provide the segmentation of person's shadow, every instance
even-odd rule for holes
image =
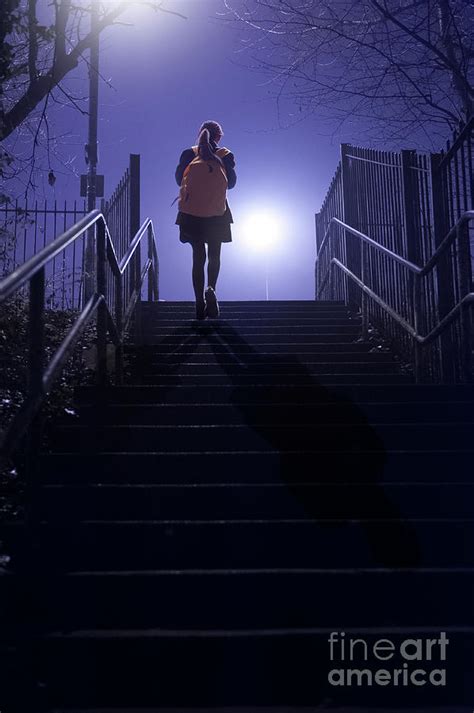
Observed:
[[[280,476],[290,492],[302,505],[309,518],[325,525],[335,526],[354,521],[359,522],[365,534],[375,562],[388,567],[415,567],[421,564],[420,550],[416,534],[411,526],[403,520],[397,507],[391,502],[380,483],[386,459],[384,444],[357,405],[338,394],[332,393],[311,374],[307,366],[294,355],[261,354],[228,323],[222,320],[196,330],[211,346],[217,362],[233,384],[230,401],[240,412],[246,424],[280,454]],[[340,487],[313,487],[325,484]],[[258,383],[257,388],[248,382]],[[303,451],[313,452],[304,456]],[[256,377],[249,379],[249,373]]]

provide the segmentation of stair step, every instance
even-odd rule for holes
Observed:
[[[38,537],[43,564],[70,570],[192,569],[291,568],[321,567],[326,568],[383,566],[387,567],[436,566],[474,567],[474,554],[471,542],[474,536],[474,519],[433,518],[401,520],[379,492],[380,519],[353,519],[335,518],[328,503],[315,503],[309,520],[243,520],[87,521],[64,523],[43,523]],[[18,533],[7,532],[6,537],[18,537]]]
[[[238,331],[223,327],[218,334],[220,339],[225,338],[225,344],[233,348],[270,343],[288,343],[290,338],[294,344],[314,343],[321,344],[365,344],[359,339],[360,329],[355,327],[345,328],[341,332],[337,329],[313,330],[297,326],[293,329],[279,330],[275,328],[262,328],[254,327],[246,330],[242,329]],[[198,327],[157,328],[153,330],[152,336],[148,331],[146,335],[145,344],[141,344],[139,350],[150,348],[160,345],[171,345],[177,343],[182,344],[184,339],[194,339],[194,343],[204,345],[209,342],[203,341],[202,336],[208,336],[210,330],[200,324]],[[124,345],[127,351],[135,351],[136,347],[133,342]],[[242,342],[243,338],[245,342],[243,346]]]
[[[291,708],[279,706],[259,706],[258,713],[315,713],[314,707],[298,706],[291,706]],[[120,706],[119,713],[176,713],[176,708],[164,708],[160,706],[159,708],[129,708],[125,709]],[[56,709],[51,713],[117,713],[117,709],[105,708],[101,708],[73,709],[70,708],[66,709]],[[244,707],[238,706],[225,707],[219,706],[219,713],[256,713],[255,708]],[[442,703],[443,707],[432,707],[414,708],[410,707],[410,713],[445,713],[445,707]],[[370,713],[406,713],[406,709],[395,708],[391,707],[378,707],[374,708],[370,706]],[[215,708],[186,708],[180,707],[179,713],[216,713]],[[367,713],[367,708],[353,707],[354,706],[340,708],[338,705],[337,713]],[[466,708],[450,707],[450,713],[466,713]]]
[[[328,639],[332,630],[326,629],[290,631],[208,632],[138,631],[101,633],[94,630],[48,637],[40,664],[40,673],[54,705],[91,706],[175,706],[276,705],[320,705],[322,701],[330,701],[332,705],[365,705],[365,711],[386,704],[389,692],[390,706],[408,708],[444,704],[446,711],[471,699],[474,689],[471,676],[473,636],[471,629],[445,630],[451,647],[447,646],[447,686],[390,686],[358,686],[334,687],[327,681],[328,671],[335,666],[329,659]],[[440,627],[420,629],[399,627],[395,630],[346,630],[346,636],[363,637],[372,645],[381,637],[393,640],[398,655],[388,668],[401,667],[403,660],[398,652],[402,641],[418,636],[440,639]],[[381,668],[379,661],[371,657],[371,668]]]
[[[328,307],[316,309],[312,308],[301,309],[297,307],[283,306],[279,309],[263,309],[259,308],[245,309],[235,306],[230,306],[220,303],[220,314],[218,320],[209,318],[205,324],[216,325],[243,319],[260,320],[280,320],[284,323],[288,323],[287,320],[298,321],[309,319],[323,320],[327,319],[344,320],[360,320],[360,316],[351,314],[346,308],[335,309]],[[142,315],[145,324],[161,320],[178,322],[182,320],[195,320],[195,306],[191,307],[162,310],[143,310]]]
[[[348,309],[344,301],[334,300],[289,300],[220,300],[220,304],[231,305],[235,305],[244,308],[248,307],[251,308],[255,307],[272,309],[277,308],[282,305],[293,305],[302,308],[309,307],[307,308],[331,307]],[[140,302],[143,309],[159,309],[174,308],[184,306],[188,306],[193,307],[195,304],[194,300],[161,300],[157,301],[150,301],[144,300]]]
[[[336,402],[325,402],[321,400],[313,403],[282,402],[266,403],[243,402],[239,405],[230,403],[174,403],[148,404],[138,403],[132,404],[86,405],[78,406],[73,413],[58,419],[57,424],[68,425],[80,424],[95,427],[100,424],[124,425],[129,424],[179,424],[183,425],[196,423],[207,424],[217,423],[236,424],[247,423],[251,412],[253,422],[287,422],[338,423],[348,407]],[[416,402],[398,403],[360,403],[353,407],[355,412],[366,418],[373,424],[380,422],[391,423],[399,423],[409,419],[418,423],[429,422],[448,422],[462,420],[465,424],[474,422],[474,410],[470,402],[436,402],[424,403]]]
[[[210,402],[224,403],[236,396],[236,387],[232,384],[219,384],[210,386],[201,382],[192,386],[176,384],[171,392],[167,386],[149,385],[127,385],[102,389],[91,386],[83,386],[75,388],[75,399],[78,404],[97,403],[177,403]],[[382,383],[378,384],[362,384],[358,383],[336,384],[332,381],[326,383],[317,391],[322,401],[346,399],[356,402],[383,401],[394,403],[421,402],[428,403],[444,401],[461,401],[474,404],[474,387],[470,385],[435,385],[407,383],[403,384]],[[295,384],[289,391],[286,385],[285,390],[269,391],[267,385],[250,385],[238,391],[239,395],[243,392],[247,401],[261,403],[278,402],[290,400],[300,402],[314,401],[314,390],[308,396],[308,386]]]
[[[219,324],[219,331],[212,327],[212,322],[197,322],[193,319],[176,321],[172,319],[153,324],[148,329],[145,323],[143,329],[145,343],[149,337],[171,334],[177,336],[201,335],[202,338],[218,333],[220,337],[233,337],[237,336],[244,340],[257,334],[266,335],[285,335],[286,339],[294,333],[307,334],[315,338],[319,335],[332,335],[332,342],[336,334],[338,341],[346,335],[351,335],[355,338],[359,337],[361,329],[359,322],[355,320],[350,321],[343,319],[339,321],[334,319],[320,321],[309,318],[297,323],[289,319],[287,325],[276,319],[261,320],[257,319],[227,321]]]
[[[323,312],[328,311],[350,313],[348,308],[343,302],[321,301],[308,300],[304,301],[293,300],[283,301],[236,301],[218,300],[222,310],[236,310],[244,312],[272,312],[279,313],[285,310],[291,310],[300,312]],[[169,312],[173,313],[183,311],[195,312],[195,301],[169,302],[164,301],[157,303],[142,302],[141,306],[143,313],[150,314]]]
[[[171,354],[180,347],[179,353],[185,352],[187,347],[190,354],[213,354],[217,353],[228,354],[231,348],[231,354],[238,357],[251,354],[255,350],[259,356],[276,356],[280,357],[284,354],[339,354],[343,353],[349,355],[366,354],[377,348],[375,343],[358,341],[346,342],[334,341],[324,343],[310,340],[312,335],[303,336],[299,335],[289,341],[289,336],[280,335],[280,338],[268,336],[255,335],[255,338],[243,345],[237,341],[230,341],[223,344],[195,341],[190,346],[186,339],[169,334],[161,343],[139,347],[128,345],[124,345],[124,351],[129,357],[133,356],[137,358],[163,358],[163,355]],[[374,353],[383,353],[392,358],[391,353],[378,351]]]
[[[376,357],[372,359],[366,354],[364,360],[305,361],[269,363],[258,361],[254,363],[244,363],[240,365],[234,360],[225,360],[219,361],[207,359],[205,362],[193,361],[193,357],[184,363],[170,360],[138,366],[137,371],[144,379],[158,375],[181,374],[189,376],[227,376],[227,378],[247,378],[261,374],[266,378],[271,377],[275,380],[284,375],[290,378],[293,374],[299,379],[330,375],[361,374],[367,375],[373,378],[379,375],[389,375],[398,374],[399,366],[397,362],[383,360],[379,361]]]
[[[438,448],[470,451],[472,444],[473,424],[459,423],[403,423],[389,424],[381,423],[371,426],[350,412],[351,420],[332,424],[322,423],[274,422],[253,424],[173,425],[99,425],[93,429],[81,425],[59,426],[50,435],[50,447],[58,452],[79,450],[83,452],[106,451],[127,451],[131,452],[156,451],[276,451],[283,453],[299,450],[320,449],[320,453],[334,453],[335,466],[339,450],[361,450],[383,454],[385,448],[411,450]],[[252,408],[248,417],[252,418],[254,412]]]
[[[254,367],[267,368],[282,368],[297,364],[307,367],[314,363],[330,364],[335,362],[350,365],[362,362],[372,365],[380,362],[398,365],[392,354],[385,352],[364,352],[358,351],[352,352],[342,351],[330,352],[325,350],[300,352],[296,355],[290,351],[286,352],[263,352],[259,350],[243,352],[234,352],[222,351],[216,353],[212,351],[197,352],[174,348],[165,354],[155,353],[136,357],[136,361],[139,366],[151,366],[189,364],[197,363],[204,364],[210,369],[220,364],[231,366],[240,362],[248,368]]]
[[[474,596],[474,569],[445,569],[395,570],[386,569],[358,570],[238,570],[119,572],[115,571],[79,572],[62,576],[54,576],[37,585],[37,606],[39,613],[50,620],[52,629],[67,631],[82,629],[172,629],[181,630],[224,629],[279,629],[323,627],[332,624],[337,631],[350,627],[393,627],[393,611],[406,627],[433,626],[440,622],[445,626],[461,626],[472,618],[472,603]],[[456,607],[448,606],[453,588],[459,593]]]
[[[408,451],[404,449],[386,452],[383,463],[375,471],[371,466],[371,455],[366,452],[357,452],[340,450],[336,461],[331,454],[322,454],[317,450],[281,455],[275,452],[182,452],[151,452],[133,453],[125,451],[118,453],[87,453],[79,451],[43,454],[39,458],[39,477],[46,483],[163,483],[170,484],[189,483],[281,483],[287,471],[298,474],[298,481],[304,477],[319,482],[347,482],[348,477],[357,482],[448,482],[453,473],[456,482],[474,483],[474,449],[461,453],[451,450],[436,449]]]
[[[223,372],[207,373],[147,374],[139,374],[134,378],[141,379],[140,383],[148,385],[160,385],[171,387],[182,385],[197,386],[211,386],[235,384],[237,386],[247,386],[270,385],[276,387],[282,384],[296,384],[314,387],[338,384],[356,385],[365,384],[413,384],[413,376],[396,373],[377,373],[373,374],[370,370],[362,371],[358,369],[359,365],[355,365],[349,373],[317,373],[311,374],[303,369],[296,373],[282,372],[281,374],[269,373],[248,374],[242,373],[231,376]]]
[[[40,490],[39,510],[42,518],[54,521],[136,519],[149,520],[182,518],[192,520],[210,519],[217,514],[223,519],[253,518],[258,519],[305,519],[308,514],[307,508],[314,501],[326,506],[336,518],[378,517],[377,503],[382,496],[401,517],[441,517],[447,513],[454,518],[474,518],[474,483],[409,483],[405,484],[323,483],[292,484],[290,488],[284,484],[200,484],[184,485],[135,484],[59,485],[43,486]]]
[[[285,328],[289,331],[297,325],[301,327],[313,328],[320,327],[323,331],[327,324],[339,327],[350,327],[354,326],[360,330],[361,318],[331,313],[302,313],[298,311],[288,313],[284,316],[269,313],[255,314],[243,312],[234,312],[226,316],[223,310],[220,319],[199,323],[205,328],[212,329],[212,325],[216,324],[217,328],[213,331],[219,333],[222,326],[233,328],[248,327],[277,327],[281,329]],[[187,324],[191,321],[195,321],[195,313],[183,313],[173,314],[151,315],[142,321],[144,331],[152,331],[156,327],[169,326],[173,327]]]

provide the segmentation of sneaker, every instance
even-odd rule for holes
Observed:
[[[205,304],[204,300],[201,302],[196,302],[196,319],[199,320],[204,320],[208,315],[206,302]]]
[[[215,292],[212,287],[208,287],[205,292],[205,299],[207,310],[207,316],[211,318],[217,318],[219,315],[219,306]]]

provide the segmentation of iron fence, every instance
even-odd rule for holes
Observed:
[[[52,204],[47,201],[30,203],[16,200],[1,207],[0,248],[0,276],[5,277],[36,254],[58,236],[67,230],[86,214],[86,203],[75,201],[68,206],[67,202],[61,205],[55,200]],[[45,272],[46,292],[46,304],[48,308],[79,310],[83,300],[83,271],[85,248],[85,241],[83,237],[60,256],[49,263]]]
[[[429,270],[418,280],[415,272],[403,262],[392,258],[395,254],[417,268],[425,266],[444,242],[449,231],[473,205],[472,138],[474,123],[472,119],[455,137],[443,154],[427,155],[408,150],[396,153],[373,150],[344,144],[341,148],[341,160],[320,211],[316,216],[317,259],[315,268],[316,298],[344,300],[352,309],[362,312],[365,329],[369,322],[381,330],[400,354],[415,364],[422,356],[424,377],[431,380],[460,380],[463,371],[460,359],[467,332],[464,318],[455,320],[419,355],[419,348],[406,326],[412,327],[421,335],[430,334],[472,288],[473,235],[471,221],[462,221],[459,235],[445,246]],[[347,269],[336,271],[333,281],[327,280],[334,259]],[[363,240],[346,229],[346,224],[372,240]],[[357,277],[370,291],[365,291],[348,273]],[[380,303],[368,295],[378,295]]]
[[[56,201],[52,203],[47,201],[30,203],[18,200],[0,207],[0,278],[7,276],[46,246],[54,241],[87,214],[86,200],[60,204]],[[57,257],[47,264],[45,271],[45,299],[47,309],[81,310],[87,300],[86,255],[88,240],[95,241],[94,231],[77,239]],[[130,155],[130,163],[109,201],[102,201],[101,209],[109,227],[116,256],[119,263],[127,251],[133,238],[140,226],[140,155]],[[110,272],[107,283],[109,292],[107,298],[110,304],[115,304],[116,281]],[[126,278],[135,282],[141,266],[141,258],[139,249],[133,255],[135,275]],[[95,285],[95,266],[93,260],[89,283]],[[90,254],[96,255],[95,246],[91,244]]]

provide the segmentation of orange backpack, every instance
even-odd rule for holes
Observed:
[[[225,169],[215,160],[204,160],[198,154],[198,146],[192,146],[195,157],[188,165],[184,171],[180,189],[178,208],[181,212],[200,217],[209,217],[223,215],[226,210],[226,195],[228,183]],[[221,158],[231,152],[225,148],[216,149],[216,154]]]

